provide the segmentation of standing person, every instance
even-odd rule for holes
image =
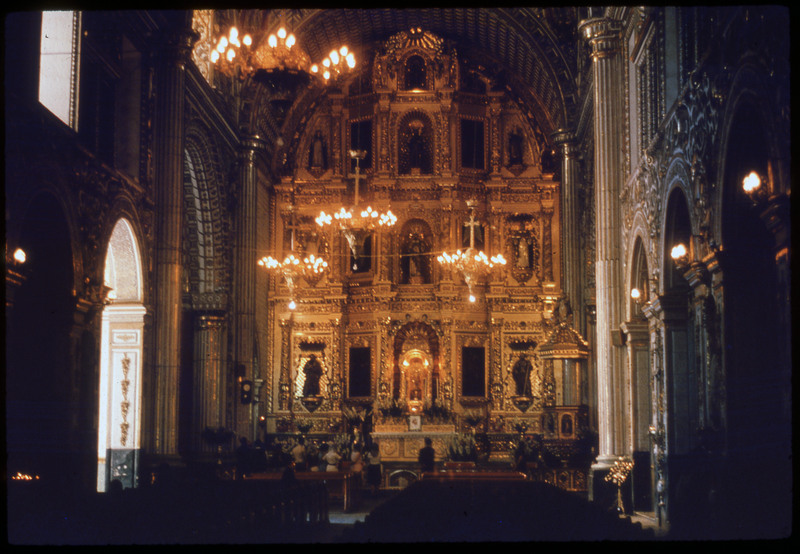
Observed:
[[[514,454],[514,458],[515,470],[519,472],[525,473],[527,476],[527,459],[524,442],[520,440]]]
[[[435,451],[432,445],[432,441],[428,436],[424,440],[425,445],[419,452],[418,460],[421,468],[422,473],[434,471],[435,465]]]
[[[367,483],[370,487],[372,495],[376,495],[381,485],[382,477],[382,467],[379,447],[377,443],[373,443],[367,457],[366,477]]]
[[[358,442],[354,443],[350,459],[351,463],[351,471],[356,477],[356,481],[361,488],[363,482],[364,464],[363,449],[362,445]]]
[[[295,471],[304,471],[306,468],[306,458],[307,454],[305,446],[305,442],[303,437],[300,437],[297,444],[293,448],[291,451],[291,455],[295,466]]]
[[[326,472],[334,472],[339,470],[339,464],[341,461],[341,457],[334,448],[329,448],[322,458],[326,465]]]

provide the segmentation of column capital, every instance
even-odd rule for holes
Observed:
[[[156,41],[154,51],[156,57],[168,62],[176,62],[181,69],[190,59],[194,45],[200,37],[198,33],[190,28],[186,28],[179,31],[169,30],[160,35],[160,40]]]
[[[589,43],[592,48],[592,57],[596,59],[611,56],[620,52],[621,40],[622,22],[607,18],[594,18],[580,22],[579,29],[583,36]]]
[[[576,141],[576,137],[574,131],[566,129],[558,129],[552,133],[551,136],[557,145],[565,146]]]

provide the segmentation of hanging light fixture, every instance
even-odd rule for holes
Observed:
[[[334,214],[328,214],[322,211],[316,219],[318,226],[324,227],[335,223],[346,239],[354,257],[358,257],[358,246],[364,235],[376,229],[393,227],[398,218],[389,210],[382,212],[375,210],[370,206],[360,207],[359,187],[360,175],[360,161],[366,157],[367,152],[363,150],[350,150],[350,156],[356,161],[355,174],[355,186],[354,205],[349,209],[342,207]]]
[[[269,32],[258,30],[243,34],[235,25],[231,26],[226,34],[219,37],[210,58],[212,63],[228,76],[235,77],[243,80],[252,77],[259,81],[273,84],[275,88],[281,90],[308,84],[312,77],[318,77],[319,82],[325,84],[356,67],[355,54],[343,45],[333,51],[320,63],[312,64],[310,57],[298,42],[297,37],[282,24],[275,32]]]
[[[296,307],[295,292],[299,279],[304,279],[313,287],[327,272],[330,266],[323,257],[312,254],[304,255],[295,245],[294,209],[290,208],[292,214],[290,252],[280,261],[270,256],[265,256],[258,260],[259,265],[272,272],[282,275],[289,289],[290,300],[287,306],[293,311]]]
[[[336,50],[332,50],[326,58],[319,64],[313,64],[310,68],[310,72],[315,75],[319,75],[326,82],[339,76],[355,68],[356,62],[354,53],[350,51],[347,46],[343,46]]]
[[[506,265],[506,261],[501,253],[490,257],[482,251],[475,248],[474,228],[479,224],[474,217],[474,203],[470,202],[470,219],[468,223],[470,230],[470,240],[469,247],[463,251],[459,249],[452,254],[445,251],[437,257],[439,263],[461,273],[469,289],[469,302],[475,302],[474,286],[480,278],[491,273],[496,267]]]

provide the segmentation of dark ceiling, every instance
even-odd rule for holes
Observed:
[[[430,31],[454,43],[459,52],[496,75],[503,73],[503,78],[527,105],[532,107],[536,118],[545,130],[553,131],[566,127],[577,102],[577,31],[579,8],[454,8],[398,9],[312,9],[250,10],[219,13],[220,20],[227,22],[235,18],[243,28],[273,31],[283,24],[290,28],[313,60],[322,60],[330,50],[345,44],[357,54],[398,32],[417,27]]]

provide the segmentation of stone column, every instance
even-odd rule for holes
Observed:
[[[234,289],[233,355],[235,375],[237,379],[252,379],[257,377],[255,344],[256,330],[255,314],[256,306],[255,290],[257,265],[256,241],[257,237],[257,200],[258,186],[257,157],[264,147],[263,140],[256,135],[242,141],[239,157],[239,185],[238,204],[236,214],[236,244],[233,269]],[[237,398],[235,414],[235,428],[239,434],[247,434],[247,421],[251,414],[251,407],[240,404]]]
[[[622,132],[620,123],[623,119],[622,93],[621,82],[624,76],[621,54],[621,22],[603,18],[582,21],[580,29],[592,48],[594,91],[594,151],[596,239],[597,382],[598,402],[599,454],[595,465],[597,469],[608,469],[618,457],[624,454],[623,360],[620,344],[615,338],[619,336],[619,325],[621,321],[621,273],[619,211],[619,188],[622,160]]]
[[[214,429],[225,426],[225,380],[223,372],[226,350],[226,316],[214,313],[200,313],[195,316],[194,335],[194,353],[193,420],[194,428],[191,433],[197,452],[204,450],[208,452],[216,451],[209,445],[203,444],[200,440],[202,431],[207,427]]]
[[[578,185],[578,161],[574,135],[566,130],[559,130],[554,135],[555,142],[562,150],[561,211],[562,215],[561,238],[561,251],[563,288],[575,316],[574,321],[583,322],[582,309],[581,280],[582,266],[579,245],[579,226],[577,189]]]
[[[181,310],[181,231],[183,224],[184,107],[185,101],[185,64],[188,60],[195,37],[187,28],[182,33],[169,33],[169,38],[161,43],[155,59],[154,157],[154,183],[156,212],[155,235],[154,336],[153,361],[153,393],[151,406],[147,449],[157,457],[178,458],[178,422]]]

